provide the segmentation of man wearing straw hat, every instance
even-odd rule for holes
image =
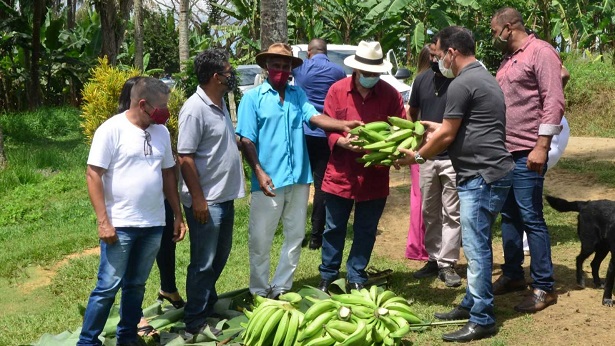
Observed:
[[[313,128],[317,126],[327,131],[346,132],[362,123],[358,121],[335,120],[321,114],[309,103],[305,93],[301,88],[287,84],[292,69],[302,64],[302,59],[292,56],[291,47],[284,43],[273,43],[266,52],[256,55],[256,63],[269,73],[264,83],[248,91],[241,100],[238,111],[238,120],[236,132],[241,138],[243,154],[252,169],[251,188],[251,202],[249,222],[250,293],[275,298],[292,288],[293,275],[298,263],[305,230],[309,190],[309,184],[313,181],[303,129],[304,123]],[[269,282],[270,254],[273,238],[280,219],[282,219],[284,239],[277,268],[271,282]]]
[[[352,145],[346,133],[327,133],[328,141],[331,153],[321,188],[325,193],[326,223],[322,245],[322,263],[319,268],[322,277],[318,288],[326,292],[332,282],[338,278],[341,265],[348,220],[353,206],[355,210],[353,223],[354,237],[347,263],[347,288],[352,289],[361,289],[367,280],[365,269],[369,262],[375,241],[378,223],[383,211],[389,191],[389,167],[384,166],[366,167],[355,160],[364,154],[362,148]],[[405,110],[401,96],[395,88],[380,79],[380,74],[390,70],[391,64],[383,58],[383,53],[379,43],[361,41],[354,55],[347,57],[344,61],[345,65],[354,69],[352,75],[333,84],[329,90],[324,103],[324,113],[336,119],[361,121],[367,123],[377,121],[386,121],[388,116],[405,117]]]

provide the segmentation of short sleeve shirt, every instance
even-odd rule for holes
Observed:
[[[102,177],[106,210],[111,222],[114,227],[152,227],[165,225],[165,216],[162,169],[172,168],[175,164],[172,152],[169,132],[165,126],[152,124],[145,131],[131,123],[124,112],[116,115],[105,121],[95,132],[89,154],[87,164],[106,169]],[[147,133],[150,139],[148,144]]]
[[[313,181],[303,129],[303,123],[309,124],[311,117],[320,113],[308,102],[305,92],[297,86],[286,85],[284,102],[280,103],[280,94],[266,81],[255,88],[251,89],[242,97],[238,110],[238,120],[236,132],[239,136],[247,138],[255,144],[259,161],[262,167],[272,180],[275,187],[279,188],[295,184],[308,184]],[[259,191],[259,185],[254,172],[251,179],[251,191]]]
[[[462,119],[461,124],[456,137],[448,148],[448,152],[457,175],[458,184],[481,175],[488,185],[504,176],[514,168],[512,156],[507,150],[505,144],[506,111],[503,93],[494,77],[478,62],[473,62],[462,69],[458,75],[451,83],[448,89],[446,107],[444,115],[444,119]]]
[[[179,154],[193,154],[201,188],[208,203],[221,203],[245,196],[242,163],[232,122],[224,101],[221,108],[215,105],[199,85],[196,91],[184,104],[179,114],[179,130],[177,150]],[[185,181],[180,179],[180,194],[181,202],[188,207],[192,207],[192,199]]]
[[[413,108],[420,109],[420,120],[442,123],[446,104],[446,94],[449,86],[452,80],[443,76],[436,75],[430,68],[419,74],[414,81],[410,98],[409,105]],[[433,157],[433,159],[449,159],[446,151]]]

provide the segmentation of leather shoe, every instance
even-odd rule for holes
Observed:
[[[486,338],[497,334],[497,329],[495,324],[483,326],[472,322],[468,322],[459,330],[455,332],[444,334],[442,336],[443,341],[457,342],[464,342]]]
[[[492,287],[494,295],[500,295],[505,294],[516,291],[522,291],[527,288],[527,284],[524,279],[513,280],[506,276],[502,275],[494,282]]]
[[[348,293],[352,290],[360,290],[364,288],[364,285],[361,283],[352,283],[348,282],[346,286],[346,290]]]
[[[318,289],[326,293],[328,293],[328,288],[332,282],[333,281],[322,279],[321,280],[317,288]]]
[[[524,298],[522,302],[514,307],[516,311],[524,313],[534,313],[543,310],[549,306],[557,303],[558,298],[557,293],[553,291],[549,292],[535,288],[534,288],[531,294]]]
[[[437,319],[444,320],[458,320],[469,319],[470,317],[470,311],[460,306],[456,306],[455,308],[450,311],[446,313],[435,313],[434,315]]]

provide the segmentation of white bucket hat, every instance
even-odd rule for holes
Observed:
[[[344,64],[349,67],[363,71],[377,73],[383,73],[389,71],[392,67],[391,63],[384,59],[383,53],[379,42],[374,41],[372,42],[361,41],[354,55],[349,56],[344,60]]]

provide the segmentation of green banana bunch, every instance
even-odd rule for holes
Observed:
[[[365,155],[357,159],[357,162],[363,163],[365,167],[378,165],[383,166],[389,166],[393,164],[395,160],[401,157],[400,148],[415,150],[422,144],[425,127],[418,121],[415,122],[397,117],[391,116],[387,121],[378,121],[366,124],[352,129],[349,133],[358,137],[351,140],[351,144],[359,146],[368,151]]]
[[[296,309],[293,304],[297,304],[302,298],[299,294],[295,293],[291,294],[287,294],[280,296],[280,301],[265,298],[258,296],[254,296],[255,307],[253,311],[245,310],[244,312],[248,318],[248,322],[243,335],[243,341],[246,346],[258,345],[287,346],[296,345],[297,338],[299,327],[303,320],[303,313]]]

